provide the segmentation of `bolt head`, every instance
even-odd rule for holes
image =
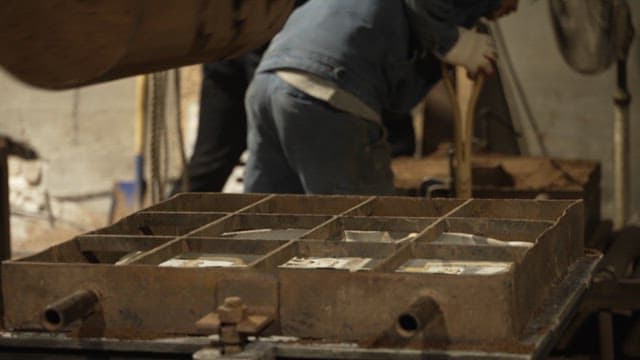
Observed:
[[[243,302],[241,298],[239,297],[226,297],[224,301],[224,306],[231,307],[239,307],[243,305]]]
[[[217,308],[217,312],[219,316],[220,322],[224,324],[236,324],[241,322],[246,316],[246,310],[247,310],[246,306],[237,306],[239,307],[234,306],[230,307],[225,304]]]

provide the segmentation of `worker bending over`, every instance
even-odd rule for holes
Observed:
[[[393,176],[390,165],[390,150],[380,116],[383,110],[408,112],[441,77],[440,61],[463,66],[473,75],[479,72],[492,73],[496,54],[492,38],[466,29],[482,17],[496,18],[515,10],[518,0],[311,0],[292,14],[282,31],[275,37],[260,64],[246,95],[249,159],[246,170],[245,187],[246,192],[333,194],[373,194],[386,195],[394,193]]]

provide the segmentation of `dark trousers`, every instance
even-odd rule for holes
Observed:
[[[238,164],[240,156],[246,150],[247,123],[244,103],[245,93],[260,60],[263,49],[236,58],[203,65],[203,76],[200,100],[200,108],[198,132],[193,154],[188,165],[190,192],[217,192],[222,190],[233,168]],[[388,113],[383,114],[385,124],[389,129],[389,139],[392,149],[392,156],[413,154],[413,130],[410,116]],[[174,193],[181,191],[181,183],[174,186]]]
[[[382,125],[335,109],[325,102],[314,98],[291,86],[274,73],[260,73],[254,79],[247,94],[249,160],[246,169],[244,186],[247,192],[266,193],[349,194],[376,195],[390,195],[394,193],[393,178],[390,165],[391,151]]]
[[[194,151],[188,166],[189,173],[190,191],[199,192],[216,192],[221,191],[232,170],[238,163],[240,157],[246,148],[246,117],[244,105],[244,98],[246,90],[260,59],[261,52],[256,51],[236,58],[203,65],[203,77],[200,101],[199,126]]]

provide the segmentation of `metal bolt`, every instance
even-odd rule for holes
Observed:
[[[226,297],[224,301],[224,306],[232,308],[241,307],[243,304],[243,302],[241,298],[239,297]]]
[[[236,324],[241,322],[246,316],[247,308],[240,297],[227,297],[222,305],[217,308],[216,312],[218,313],[221,323],[226,324]]]

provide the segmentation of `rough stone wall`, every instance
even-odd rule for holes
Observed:
[[[133,177],[133,135],[134,82],[129,79],[67,91],[57,92],[41,90],[27,86],[17,81],[4,71],[0,69],[0,132],[17,140],[27,142],[39,152],[44,164],[43,180],[51,194],[55,196],[73,196],[108,191],[113,185],[114,179],[128,179]]]

